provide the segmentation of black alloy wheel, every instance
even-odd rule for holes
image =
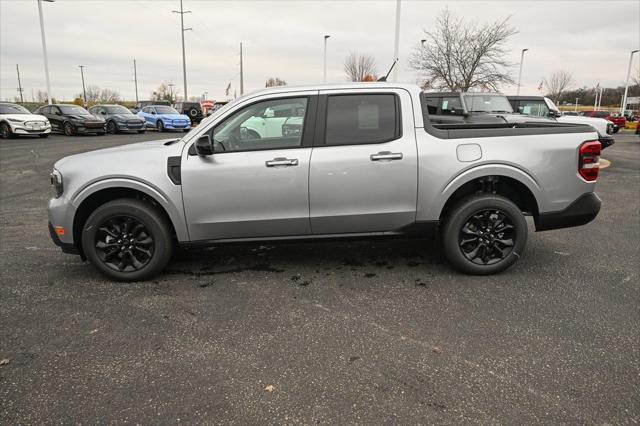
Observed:
[[[458,241],[459,246],[462,253],[468,260],[476,264],[483,265],[489,265],[497,263],[506,257],[512,252],[517,235],[516,229],[512,221],[505,212],[497,209],[485,209],[477,212],[470,216],[459,232]]]
[[[8,124],[6,123],[0,123],[0,136],[3,138],[7,139],[13,136],[10,128]]]
[[[106,131],[111,134],[116,134],[117,132],[117,127],[114,121],[109,121],[106,126]]]
[[[154,255],[155,245],[153,236],[142,222],[134,217],[126,215],[118,215],[108,219],[99,226],[95,236],[95,250],[100,260],[109,268],[119,272],[133,272],[141,270],[150,262]]]
[[[75,130],[73,126],[70,122],[66,122],[63,127],[64,133],[67,136],[72,136],[75,134]]]

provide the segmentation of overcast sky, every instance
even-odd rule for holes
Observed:
[[[229,82],[239,91],[239,43],[244,42],[245,92],[262,88],[267,77],[277,76],[292,84],[319,83],[322,79],[323,36],[328,33],[328,82],[345,82],[342,63],[350,51],[368,53],[376,58],[379,74],[385,74],[393,59],[395,1],[303,1],[218,1],[184,0],[184,8],[193,12],[185,16],[185,26],[194,29],[185,33],[188,87],[188,96],[200,96],[206,91],[211,99],[221,99]],[[640,46],[640,1],[432,1],[402,0],[399,81],[415,82],[419,75],[408,67],[407,58],[423,37],[423,30],[432,28],[439,13],[447,5],[455,15],[482,22],[511,17],[511,24],[520,31],[509,41],[510,59],[514,64],[513,75],[516,79],[521,49],[527,48],[523,71],[523,93],[535,93],[542,78],[559,69],[572,71],[577,86],[619,86],[624,82],[630,52]],[[117,90],[125,99],[134,99],[133,58],[137,58],[139,99],[146,99],[161,82],[174,82],[176,91],[183,92],[179,16],[171,11],[179,8],[179,0],[58,0],[54,3],[43,3],[53,97],[70,100],[81,91],[80,65],[85,65],[85,84]],[[20,68],[25,97],[30,100],[33,92],[46,87],[36,0],[0,0],[0,99],[13,99],[17,92],[16,63]],[[515,93],[515,87],[503,87],[503,93]],[[638,69],[638,55],[634,56],[634,70]]]

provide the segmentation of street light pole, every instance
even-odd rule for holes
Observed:
[[[630,57],[628,68],[627,76],[626,78],[625,89],[623,97],[623,102],[621,107],[620,114],[622,116],[624,116],[624,111],[626,107],[627,97],[628,93],[629,81],[632,63],[633,57],[634,54],[638,52],[638,50],[635,50],[631,52]]]
[[[133,60],[134,76],[135,93],[136,105],[138,102],[138,91],[137,74],[136,59],[134,58]]]
[[[193,30],[190,28],[184,28],[184,14],[192,12],[190,11],[183,11],[183,4],[182,0],[180,0],[180,11],[171,11],[174,13],[180,13],[181,33],[182,49],[183,71],[184,93],[184,101],[188,101],[187,90],[186,63],[185,46],[184,35],[185,31]]]
[[[241,97],[244,93],[244,83],[243,64],[243,50],[242,41],[240,44],[240,91]]]
[[[24,102],[23,97],[23,89],[21,85],[20,73],[18,64],[16,64],[17,75],[18,83],[18,91],[20,95],[20,100],[22,104]]]
[[[527,50],[528,52],[528,49],[526,48],[521,50],[521,58],[519,70],[518,84],[517,87],[517,95],[519,95],[520,94],[521,80],[523,64],[524,55]]]
[[[84,105],[86,108],[87,104],[86,94],[85,85],[83,71],[84,66],[83,65],[79,65],[79,66],[81,73],[82,83],[83,93]]]
[[[394,53],[394,61],[399,61],[399,49],[400,27],[401,4],[401,0],[396,0],[396,11],[395,30]],[[398,67],[396,66],[393,70],[393,81],[397,83],[398,77]]]
[[[41,35],[43,51],[45,69],[45,73],[47,94],[48,104],[51,105],[52,103],[52,99],[50,86],[49,69],[47,53],[46,44],[45,32],[44,28],[42,6],[42,1],[52,2],[55,0],[38,0],[38,5]]]
[[[324,35],[324,46],[323,67],[323,82],[326,83],[327,79],[327,41],[329,37],[330,39],[330,35]]]

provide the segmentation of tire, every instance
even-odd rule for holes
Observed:
[[[1,123],[0,124],[0,137],[8,139],[14,137],[14,135],[10,127],[7,123],[3,122]]]
[[[197,118],[198,114],[198,110],[195,108],[190,108],[187,112],[187,113],[192,120]]]
[[[149,204],[139,200],[123,198],[110,201],[100,206],[89,216],[82,230],[82,247],[86,256],[100,272],[112,279],[126,282],[147,280],[163,270],[171,258],[173,250],[173,243],[170,224],[164,216],[155,208]],[[131,239],[128,246],[123,244],[123,235]]]
[[[50,135],[48,134],[39,134],[38,136],[41,138],[46,138]]]
[[[165,130],[164,125],[162,121],[163,120],[158,119],[156,123],[156,127],[158,132],[164,132]]]
[[[108,121],[106,125],[106,131],[111,134],[116,134],[118,131],[118,129],[114,121]]]
[[[465,198],[453,207],[445,219],[442,236],[445,255],[451,264],[457,269],[465,273],[475,275],[485,275],[499,273],[514,264],[523,253],[526,243],[528,232],[527,224],[524,216],[518,207],[508,199],[499,195],[483,194]]]
[[[76,134],[75,130],[71,123],[69,122],[65,122],[63,126],[63,131],[66,136],[72,136]]]

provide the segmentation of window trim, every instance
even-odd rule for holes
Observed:
[[[356,92],[329,94],[321,94],[318,105],[318,111],[316,123],[316,130],[313,142],[313,147],[357,146],[362,145],[376,145],[390,142],[403,138],[402,115],[401,101],[398,93],[392,91],[368,92]],[[395,117],[395,128],[394,137],[388,139],[376,141],[358,142],[344,144],[340,143],[334,144],[326,144],[326,133],[328,109],[328,97],[351,96],[367,96],[371,95],[393,95],[394,99]]]
[[[253,149],[214,152],[213,155],[252,152],[270,151],[294,149],[311,148],[313,145],[318,105],[318,95],[288,95],[290,96],[263,98],[247,104],[235,110],[220,120],[217,124],[198,136],[198,138],[206,135],[213,134],[218,126],[226,121],[230,117],[243,110],[259,103],[291,99],[307,99],[307,105],[303,122],[303,130],[300,145],[287,147],[275,148],[272,147]],[[197,155],[195,148],[195,141],[188,147],[188,155],[192,156]]]

